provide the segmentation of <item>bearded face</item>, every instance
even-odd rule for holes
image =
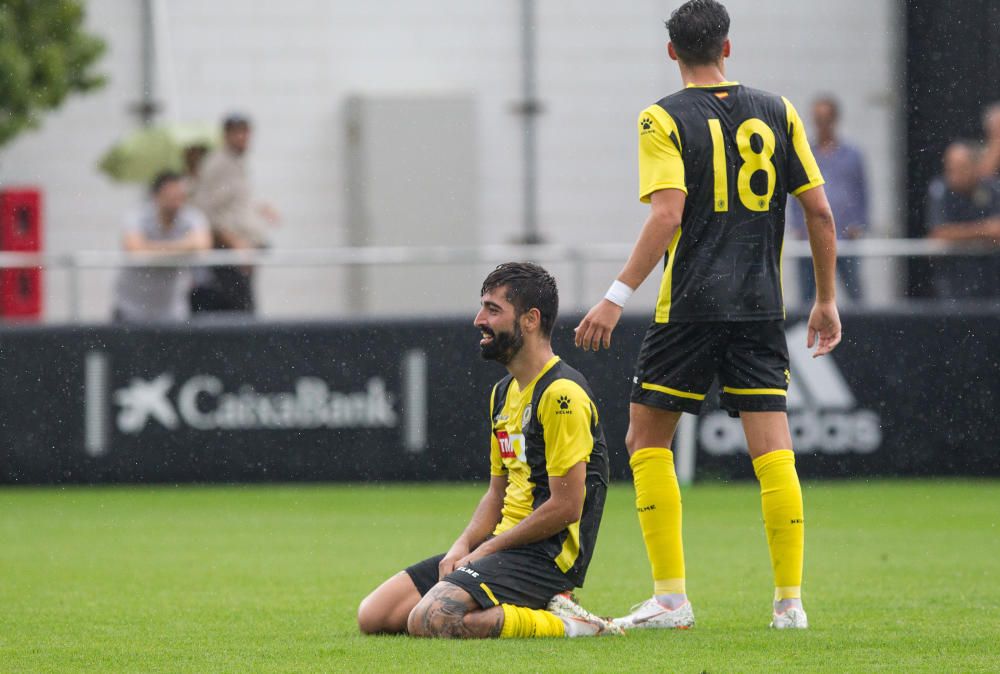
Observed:
[[[524,345],[523,333],[517,320],[515,320],[511,330],[494,330],[487,326],[480,326],[483,337],[480,342],[481,355],[483,359],[496,361],[502,365],[507,365],[517,354]]]

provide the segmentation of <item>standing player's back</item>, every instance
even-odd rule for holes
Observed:
[[[801,599],[804,522],[802,500],[786,412],[790,375],[781,288],[781,255],[787,194],[795,194],[802,203],[813,252],[818,295],[809,319],[809,347],[818,335],[817,355],[828,353],[840,340],[840,323],[834,298],[835,224],[800,118],[786,99],[725,80],[725,60],[731,52],[729,13],[717,0],[688,0],[670,14],[667,50],[687,88],[643,110],[638,119],[640,199],[652,205],[627,262],[601,301],[592,307],[577,327],[575,343],[585,349],[608,348],[626,301],[651,273],[657,258],[665,256],[654,321],[643,338],[630,394],[630,419],[625,441],[634,478],[637,510],[653,578],[653,596],[614,622],[624,628],[679,628],[695,624],[686,589],[680,490],[669,444],[683,413],[698,414],[715,379],[719,382],[721,407],[741,420],[761,492],[761,505],[774,577],[775,596],[771,626],[777,628],[807,628],[808,622]]]
[[[653,191],[672,188],[687,192],[681,228],[669,248],[656,321],[663,322],[674,320],[765,320],[783,317],[780,270],[786,197],[823,183],[800,118],[791,103],[785,98],[730,82],[704,87],[690,86],[645,109],[639,116],[640,152],[640,199],[647,203]]]

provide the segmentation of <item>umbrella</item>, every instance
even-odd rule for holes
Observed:
[[[194,146],[210,148],[217,146],[222,139],[218,124],[196,123],[151,126],[135,130],[111,147],[98,162],[101,171],[116,181],[149,183],[160,171],[170,170],[184,172],[184,150]]]

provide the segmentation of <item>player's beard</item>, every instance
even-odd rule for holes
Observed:
[[[482,358],[486,360],[493,360],[503,365],[507,365],[520,351],[524,343],[523,334],[516,322],[512,332],[495,332],[486,327],[481,330],[493,338],[486,344],[480,344]]]

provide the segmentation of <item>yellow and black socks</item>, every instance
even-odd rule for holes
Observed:
[[[510,604],[501,604],[504,614],[504,621],[499,638],[524,638],[561,637],[565,636],[565,626],[561,619],[548,611],[515,606]]]
[[[790,450],[782,449],[767,453],[753,460],[753,468],[760,483],[762,509],[766,535],[774,574],[775,588],[775,601],[800,598],[803,569],[804,543],[804,514],[801,488],[795,468],[794,453]]]
[[[682,506],[679,486],[674,466],[672,452],[666,448],[644,448],[635,452],[630,459],[636,493],[636,505],[641,529],[652,571],[655,595],[685,594],[685,572],[682,537]]]

